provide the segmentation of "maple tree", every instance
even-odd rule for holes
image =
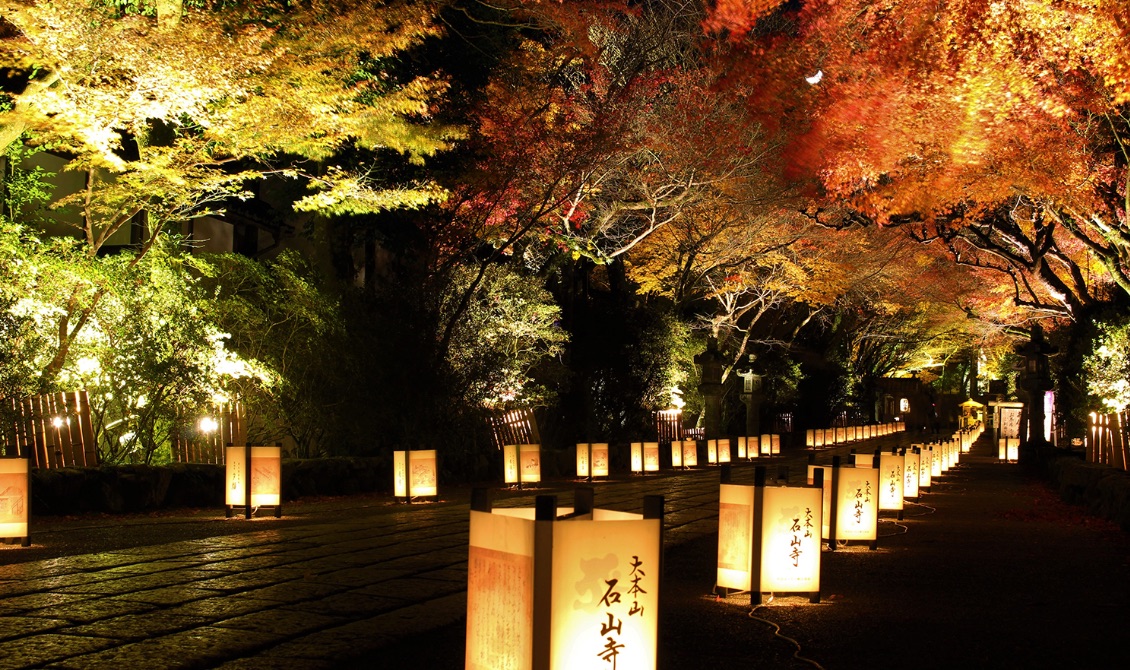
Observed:
[[[1125,2],[1114,0],[1052,2],[1048,0],[929,2],[910,0],[887,3],[811,1],[797,5],[731,0],[718,3],[711,26],[741,37],[771,12],[787,13],[796,25],[793,34],[748,35],[750,47],[766,53],[793,85],[787,88],[800,132],[790,146],[790,156],[798,171],[815,176],[827,197],[841,201],[869,222],[913,226],[921,240],[940,239],[950,245],[958,261],[994,271],[1014,287],[1014,299],[1049,314],[1070,315],[1101,297],[1108,284],[1126,292],[1127,141],[1130,134],[1126,110],[1130,97],[1130,23]]]
[[[298,2],[164,3],[91,3],[83,0],[0,3],[4,39],[1,65],[9,75],[0,116],[0,147],[29,142],[69,157],[65,170],[85,175],[83,188],[54,202],[54,209],[75,211],[75,232],[93,259],[121,229],[141,219],[147,236],[134,255],[136,263],[171,223],[219,212],[230,198],[247,198],[246,183],[272,175],[302,180],[312,191],[295,202],[295,209],[322,212],[367,212],[425,205],[443,196],[440,187],[428,182],[382,183],[372,162],[339,166],[330,160],[343,149],[355,147],[398,152],[414,163],[449,146],[460,131],[434,122],[434,104],[447,85],[440,76],[398,72],[397,56],[439,32],[430,3]],[[77,283],[59,319],[57,354],[42,372],[43,385],[50,386],[65,363],[69,351],[106,289],[99,283]]]

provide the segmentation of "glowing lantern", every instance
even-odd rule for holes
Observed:
[[[919,490],[925,489],[927,490],[931,487],[933,468],[933,448],[925,445],[917,445],[920,455],[919,480]]]
[[[831,509],[833,490],[833,481],[831,468],[827,466],[823,466],[808,464],[807,483],[810,485],[815,485],[818,471],[822,486],[822,517],[821,537],[827,540],[830,536],[830,529]]]
[[[643,442],[633,442],[630,446],[630,468],[632,473],[643,473]]]
[[[30,486],[29,461],[25,458],[0,458],[0,538],[22,538],[22,546],[30,546],[29,523],[29,494]]]
[[[836,540],[853,541],[869,541],[873,550],[877,539],[879,472],[878,468],[838,467],[838,462],[833,468],[834,488],[832,517],[834,525],[830,533]],[[835,541],[830,545],[834,549]]]
[[[718,570],[718,586],[722,588],[751,591],[751,601],[761,602],[761,594],[765,592],[809,593],[813,602],[819,602],[819,589],[821,542],[818,529],[822,526],[822,495],[820,487],[764,486],[764,468],[758,468],[755,486],[722,485],[720,491]]]
[[[807,448],[812,449],[816,448],[815,439],[815,431],[812,429],[807,429],[805,436],[805,443]]]
[[[747,437],[743,436],[739,436],[737,439],[737,458],[740,460],[744,460],[749,458],[747,448]]]
[[[697,467],[697,458],[698,452],[696,440],[684,440],[682,443],[682,449],[681,462],[684,467]]]
[[[577,476],[581,478],[608,477],[608,443],[577,443]]]
[[[853,450],[851,454],[853,461],[853,466],[856,467],[870,468],[875,467],[874,460],[874,454],[870,453],[857,453]]]
[[[717,440],[717,454],[719,463],[731,463],[731,446],[730,439],[725,438]]]
[[[721,484],[720,492],[718,531],[719,539],[717,565],[717,587],[745,591],[751,590],[753,531],[754,487],[745,485]]]
[[[540,482],[540,444],[504,445],[504,483],[516,485],[520,488],[522,484]]]
[[[673,468],[684,468],[683,457],[683,443],[680,441],[674,441],[671,443],[672,463]]]
[[[879,456],[880,483],[879,496],[879,509],[885,511],[897,511],[901,514],[904,507],[904,476],[905,460],[904,456],[891,453],[884,453]]]
[[[660,561],[662,542],[662,497],[648,496],[643,515],[592,509],[591,500],[573,510],[557,509],[555,496],[538,496],[535,508],[491,510],[480,505],[471,510],[467,584],[466,667],[470,669],[519,668],[605,670],[609,668],[650,670],[656,668]]]
[[[1019,438],[1000,438],[998,441],[998,461],[1014,462],[1018,460]]]
[[[225,450],[225,502],[227,509],[227,516],[231,516],[235,507],[243,506],[245,518],[251,518],[255,509],[261,507],[275,507],[275,517],[281,517],[281,446],[227,446]],[[250,460],[246,457],[250,450]],[[250,487],[245,486],[249,479]]]
[[[842,427],[835,427],[835,444],[841,444],[847,441],[846,434],[846,428]]]
[[[904,498],[917,498],[919,494],[919,480],[920,482],[919,470],[921,459],[917,449],[912,449],[904,454],[904,481],[903,490]]]
[[[659,472],[659,446],[658,442],[644,442],[643,449],[644,472]]]
[[[775,456],[780,455],[780,435],[776,434],[762,434],[760,437],[760,454],[763,456]]]
[[[713,465],[718,463],[718,451],[717,440],[710,439],[712,440],[707,440],[707,463]]]
[[[410,450],[406,451],[394,451],[394,497],[407,499],[414,498],[434,497],[438,495],[437,486],[437,467],[435,450]]]
[[[930,445],[931,453],[931,477],[941,477],[943,473],[943,469],[946,459],[942,445]]]

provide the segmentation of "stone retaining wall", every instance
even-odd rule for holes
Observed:
[[[1091,514],[1117,523],[1125,530],[1130,532],[1130,473],[1103,465],[1085,462],[1076,454],[1053,452],[1043,457],[1044,471],[1052,486],[1056,488],[1065,501],[1082,506]]]

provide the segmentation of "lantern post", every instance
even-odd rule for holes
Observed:
[[[719,437],[721,430],[722,374],[723,362],[716,337],[709,337],[707,345],[707,349],[694,357],[694,363],[698,368],[700,376],[700,383],[698,388],[704,399],[704,412],[705,438],[710,439]]]

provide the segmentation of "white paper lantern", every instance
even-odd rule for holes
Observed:
[[[29,525],[29,461],[25,458],[0,458],[0,538],[23,538],[23,546],[30,546]]]

